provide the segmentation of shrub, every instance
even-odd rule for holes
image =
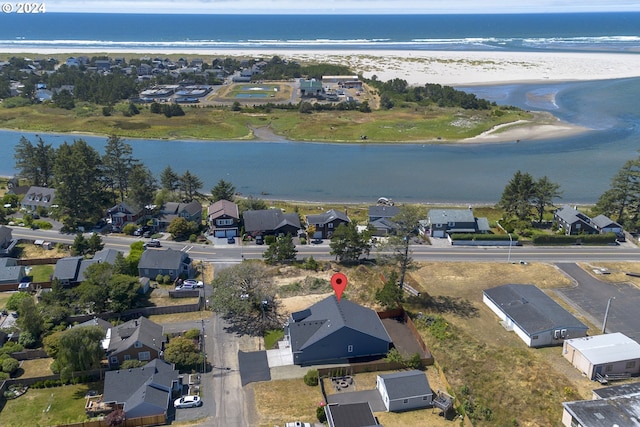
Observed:
[[[197,237],[196,234],[191,234],[189,237],[189,242],[191,243],[195,243],[197,241]]]
[[[172,280],[170,276],[168,275],[164,275],[163,280],[164,283],[167,284],[171,284],[172,282]]]
[[[137,229],[138,228],[136,224],[130,223],[126,225],[125,225],[122,230],[123,233],[129,235],[133,235],[134,233]]]
[[[9,379],[10,375],[4,372],[0,372],[0,381],[4,381],[8,379]]]
[[[315,369],[310,369],[305,375],[303,379],[305,384],[309,386],[316,386],[319,384],[319,380],[318,371]]]
[[[164,276],[162,274],[158,274],[155,279],[159,284],[163,284],[164,282]]]
[[[303,267],[305,269],[314,271],[318,271],[319,267],[319,263],[312,257],[314,256],[310,256],[304,260]]]
[[[17,360],[13,358],[9,357],[2,360],[2,371],[8,374],[12,374],[14,372],[18,369],[20,364],[18,360]]]
[[[46,230],[52,229],[52,224],[46,221],[39,220],[35,220],[32,224],[33,227],[41,229]]]
[[[185,332],[184,336],[187,338],[192,339],[198,339],[200,336],[200,330],[196,328],[194,328]]]
[[[327,421],[326,414],[324,409],[324,405],[322,405],[316,408],[316,415],[320,423],[324,423]]]
[[[276,242],[276,236],[271,235],[267,235],[266,237],[265,235],[264,241],[265,245],[270,245]]]
[[[37,339],[31,333],[27,331],[24,331],[20,333],[20,334],[18,342],[23,346],[26,348],[35,348],[37,344]]]

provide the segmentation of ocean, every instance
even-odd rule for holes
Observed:
[[[640,52],[640,12],[619,13],[464,15],[220,15],[212,14],[190,15],[117,14],[0,14],[0,51],[4,48],[91,48],[106,50],[118,48],[141,49],[236,49],[241,48],[262,49],[376,49],[550,51]]]
[[[589,127],[592,131],[566,138],[535,141],[522,140],[498,144],[404,145],[335,144],[283,142],[275,143],[130,140],[136,155],[157,175],[169,164],[180,173],[188,169],[203,180],[205,193],[220,179],[231,181],[242,194],[266,198],[315,201],[373,202],[382,196],[409,202],[489,204],[497,202],[506,183],[517,169],[561,184],[564,203],[593,203],[608,187],[611,179],[626,160],[637,158],[640,147],[640,78],[615,80],[458,87],[500,104],[549,112],[570,123]],[[90,48],[99,51],[125,48],[142,51],[146,48],[190,51],[236,49],[358,49],[395,50],[580,51],[640,54],[640,13],[596,13],[586,14],[504,15],[348,15],[344,16],[160,15],[108,15],[88,14],[0,15],[0,53],[5,49],[59,49],[65,52]],[[34,141],[36,134],[0,130],[0,175],[15,174],[13,149],[22,134]],[[55,146],[76,139],[78,135],[40,135]],[[84,137],[92,145],[102,151],[106,137]]]

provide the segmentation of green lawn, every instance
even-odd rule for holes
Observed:
[[[271,349],[276,348],[275,345],[276,347],[278,341],[283,339],[284,335],[284,330],[280,329],[276,329],[278,330],[271,330],[267,332],[264,338],[265,342],[265,349]]]
[[[51,277],[54,271],[54,265],[48,264],[44,264],[42,265],[36,265],[32,266],[32,269],[30,274],[32,277],[32,281],[37,283],[42,282],[47,282],[51,280]]]
[[[7,427],[26,427],[47,426],[77,422],[88,419],[84,410],[86,393],[90,390],[96,390],[101,394],[104,384],[100,382],[41,389],[30,389],[22,396],[14,400],[8,400],[0,415],[0,425]]]
[[[6,303],[7,301],[13,293],[14,292],[0,292],[0,310],[5,308]]]

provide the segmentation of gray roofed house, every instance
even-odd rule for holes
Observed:
[[[202,205],[196,201],[192,201],[188,203],[170,202],[165,203],[160,209],[159,213],[155,219],[154,217],[154,225],[159,230],[163,230],[175,219],[181,217],[188,221],[196,222],[198,225],[202,220]]]
[[[392,341],[376,312],[345,299],[337,300],[336,296],[331,296],[322,300],[305,310],[292,313],[285,327],[285,334],[290,344],[293,355],[294,364],[305,365],[332,362],[371,356],[384,356],[390,348]]]
[[[587,234],[598,234],[599,232],[594,225],[589,217],[576,209],[567,205],[566,205],[554,212],[554,219],[559,227],[563,229],[566,235]]]
[[[37,207],[42,207],[49,209],[52,205],[55,198],[55,189],[46,187],[31,186],[25,195],[21,203],[22,208],[30,210],[35,211]]]
[[[640,411],[640,393],[625,394],[599,399],[569,402],[563,402],[563,407],[562,424],[567,427],[589,427],[636,426],[640,425],[639,417]]]
[[[319,238],[326,239],[331,238],[334,231],[340,224],[346,224],[350,222],[350,220],[346,213],[332,209],[324,213],[306,216],[306,221],[309,226],[314,226]],[[316,238],[315,233],[312,237]]]
[[[254,237],[260,235],[268,235],[289,234],[295,237],[301,228],[300,219],[297,213],[284,213],[280,210],[276,209],[268,209],[264,210],[252,210],[244,212],[243,216],[245,231]]]
[[[380,205],[369,206],[368,211],[368,223],[375,230],[373,234],[379,236],[384,236],[390,234],[392,234],[396,227],[396,225],[391,219],[400,213],[400,208],[396,206]]]
[[[636,394],[640,394],[640,382],[633,382],[635,383],[630,383],[607,387],[602,388],[593,390],[593,399],[600,399],[624,395]]]
[[[620,233],[623,231],[623,227],[619,224],[608,217],[604,215],[598,215],[592,219],[592,223],[600,233],[607,233],[611,232],[616,233]]]
[[[3,225],[0,225],[0,257],[4,257],[9,256],[15,246],[18,242],[18,240],[12,238],[12,229]]]
[[[141,216],[144,210],[140,208],[132,207],[131,205],[124,202],[121,202],[107,210],[107,216],[110,223],[115,227],[122,227],[126,224],[130,222],[134,222],[138,220]]]
[[[74,284],[78,282],[78,275],[80,270],[80,266],[83,259],[83,257],[78,256],[74,257],[67,257],[57,260],[53,275],[53,279],[58,279],[63,286],[68,286]]]
[[[357,403],[333,404],[325,405],[324,409],[329,427],[371,427],[379,425],[368,402],[361,402]]]
[[[428,407],[432,407],[433,394],[425,373],[418,370],[411,370],[382,375],[377,376],[376,386],[388,411],[397,412]]]
[[[561,345],[565,339],[584,337],[587,333],[588,327],[581,322],[538,288],[534,285],[518,284],[509,284],[483,290],[483,302],[499,317],[506,328],[512,330],[530,347],[538,347],[556,345]]]
[[[179,374],[173,365],[159,359],[155,359],[142,367],[123,370],[107,371],[105,377],[103,401],[107,403],[116,403],[122,405],[127,418],[131,418],[155,415],[166,414],[171,404],[173,392],[178,392],[182,386]]]
[[[167,249],[146,249],[141,256],[138,266],[139,276],[154,279],[159,275],[168,275],[173,279],[183,276],[187,278],[191,277],[192,271],[191,260],[186,252],[178,251],[169,248]]]
[[[486,233],[490,231],[489,223],[487,218],[476,218],[471,208],[467,209],[430,209],[427,220],[427,226],[432,237],[437,237],[442,238],[451,233]]]
[[[76,279],[78,283],[85,281],[85,272],[87,268],[91,265],[99,263],[108,263],[114,266],[116,257],[119,251],[112,249],[104,249],[95,253],[92,259],[84,259],[81,261],[79,270]]]
[[[25,267],[18,265],[17,260],[13,258],[0,258],[0,284],[19,284],[26,275]]]
[[[138,360],[143,361],[157,359],[163,350],[166,339],[163,333],[163,327],[142,316],[138,318],[110,328],[105,339],[108,343],[107,348],[107,356],[110,367],[116,367],[128,360]]]

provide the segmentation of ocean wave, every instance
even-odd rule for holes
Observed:
[[[557,37],[521,38],[476,37],[456,38],[414,38],[406,40],[397,40],[386,38],[353,38],[341,39],[324,38],[302,39],[263,39],[229,40],[204,39],[200,40],[189,39],[185,40],[150,40],[146,41],[70,39],[36,40],[20,36],[13,39],[0,40],[0,48],[4,47],[85,48],[117,48],[142,49],[149,48],[168,49],[175,48],[194,49],[205,48],[209,49],[274,48],[282,49],[293,48],[341,49],[352,48],[392,50],[402,49],[443,50],[451,49],[460,50],[510,50],[514,51],[525,50],[601,50],[622,51],[632,49],[640,49],[640,36]]]

